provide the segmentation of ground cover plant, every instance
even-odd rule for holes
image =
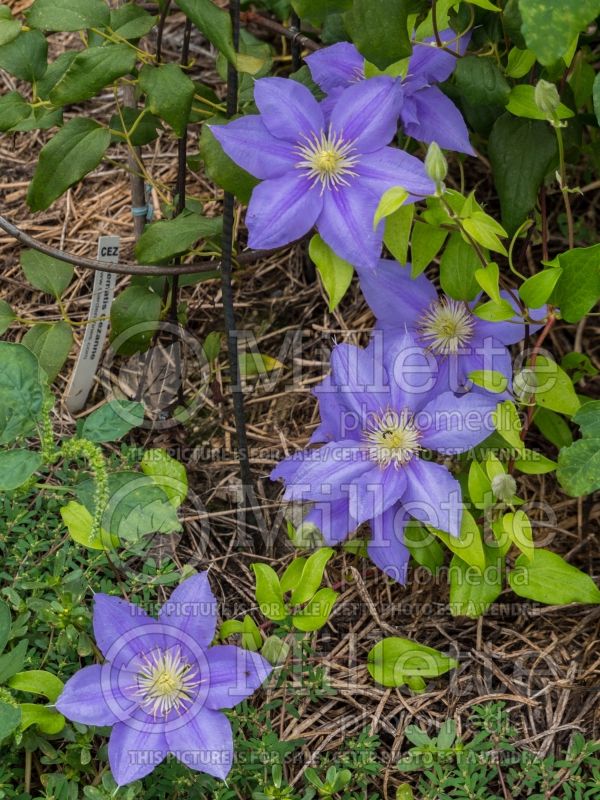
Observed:
[[[597,4],[502,0],[316,0],[110,2],[99,0],[16,0],[0,7],[0,113],[2,298],[0,302],[0,543],[3,563],[0,596],[0,796],[8,798],[446,798],[598,798],[599,573],[597,492],[600,482],[597,312],[600,295],[600,249],[596,236],[599,104]]]

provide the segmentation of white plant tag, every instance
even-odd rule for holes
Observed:
[[[87,325],[82,344],[66,393],[65,404],[70,413],[75,413],[83,408],[93,384],[98,367],[109,325],[108,315],[112,304],[117,275],[113,273],[95,271],[92,297],[88,316],[88,320],[95,320]],[[110,263],[117,263],[119,258],[120,238],[116,236],[100,236],[98,243],[97,260]],[[100,321],[101,317],[108,318]]]

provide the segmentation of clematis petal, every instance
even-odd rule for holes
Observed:
[[[470,142],[467,128],[461,113],[454,103],[437,87],[426,87],[414,93],[411,98],[414,106],[415,122],[412,116],[404,116],[402,109],[400,115],[404,132],[418,141],[427,143],[436,142],[440,147],[475,156],[475,152]]]
[[[343,136],[344,141],[348,142],[352,141],[359,153],[370,153],[389,143],[396,133],[398,117],[402,103],[403,92],[399,81],[386,76],[379,76],[352,85],[341,93],[331,114],[331,127],[333,132]]]
[[[372,536],[367,548],[369,556],[376,566],[393,579],[402,584],[406,584],[410,553],[404,542],[404,534],[406,513],[400,503],[396,503],[371,522]]]
[[[207,647],[214,637],[217,619],[217,602],[210,586],[207,572],[203,572],[186,579],[172,592],[169,599],[162,607],[159,613],[159,622],[175,627],[188,635],[201,647]]]
[[[385,329],[381,331],[374,331],[373,335],[379,334],[384,344],[384,362],[390,383],[391,407],[395,409],[405,408],[415,413],[427,402],[438,383],[439,365],[434,356],[419,343],[412,332],[408,330],[403,332],[399,329]]]
[[[303,520],[303,524],[315,526],[320,532],[326,544],[334,546],[345,540],[358,526],[350,515],[348,498],[344,497],[343,499],[329,502],[325,501],[316,502]]]
[[[457,356],[459,367],[459,378],[462,386],[473,386],[468,376],[475,371],[489,373],[494,372],[499,373],[508,380],[507,388],[512,386],[512,360],[510,352],[503,344],[493,337],[480,338],[477,334],[472,337],[469,348],[469,352]],[[494,395],[497,401],[508,398],[502,392]]]
[[[420,42],[414,42],[413,51],[408,68],[408,77],[414,76],[424,79],[430,83],[439,83],[447,80],[454,70],[458,62],[457,58],[445,50],[451,50],[455,53],[462,55],[466,52],[471,36],[470,32],[459,37],[456,32],[451,29],[446,29],[439,32],[440,41],[446,46],[444,50],[437,45],[435,37],[429,37]]]
[[[154,722],[129,724],[125,722],[119,722],[114,725],[109,741],[108,748],[109,762],[112,774],[118,786],[126,785],[142,778],[152,772],[155,767],[163,761],[168,752],[168,745],[162,728]]]
[[[229,645],[211,647],[206,653],[208,668],[208,689],[206,699],[206,706],[211,709],[232,708],[257,690],[271,673],[272,667],[261,655],[241,648]]]
[[[367,471],[358,477],[349,488],[349,507],[351,515],[356,523],[355,527],[365,522],[381,516],[384,512],[402,498],[407,486],[407,480],[403,470],[396,469],[394,465],[389,465],[383,469],[374,464],[371,470]]]
[[[254,89],[254,97],[262,119],[267,129],[274,137],[295,144],[308,137],[312,139],[314,134],[320,135],[324,125],[324,117],[318,102],[307,87],[296,81],[285,78],[270,77],[257,80]],[[268,152],[264,154],[268,157]]]
[[[120,693],[114,690],[106,670],[101,665],[91,665],[83,668],[73,675],[66,683],[61,694],[55,703],[58,711],[70,720],[84,724],[98,726],[113,725],[123,718],[123,714],[118,713],[120,708],[119,701],[121,697]]]
[[[410,275],[410,265],[402,266],[396,261],[388,259],[380,259],[374,269],[359,271],[360,286],[367,302],[378,321],[388,328],[414,328],[418,319],[437,298],[437,291],[432,283],[423,273],[413,280]]]
[[[148,652],[157,647],[165,647],[163,627],[140,607],[115,596],[98,593],[94,597],[93,627],[96,642],[104,657],[117,666],[126,665],[142,651]]]
[[[284,496],[284,500],[301,500],[326,501],[342,499],[349,485],[362,474],[372,468],[373,464],[368,458],[365,449],[352,440],[342,440],[338,442],[330,442],[315,450],[303,451],[304,461],[287,486]]]
[[[448,455],[462,453],[477,445],[494,431],[494,425],[491,416],[497,405],[495,396],[469,393],[458,398],[451,392],[445,392],[427,403],[419,413],[416,420],[422,436],[421,441],[425,447]]]
[[[165,733],[169,751],[180,761],[191,769],[208,774],[222,780],[226,778],[232,766],[234,757],[233,735],[230,722],[223,713],[204,707],[183,725],[169,727]]]
[[[291,144],[271,135],[259,115],[248,115],[222,125],[218,124],[209,125],[210,130],[225,152],[233,161],[252,175],[260,179],[276,178],[293,169],[298,160]]]
[[[462,494],[460,484],[444,466],[415,457],[405,468],[407,480],[407,487],[402,503],[407,513],[426,524],[455,536],[459,535],[462,516]]]
[[[324,240],[339,256],[357,267],[374,268],[381,254],[383,235],[383,223],[373,230],[373,219],[381,194],[376,194],[367,186],[355,180],[350,186],[343,186],[336,190],[326,192],[323,196],[323,209],[317,221],[317,229]]]
[[[363,156],[354,169],[358,176],[361,188],[367,188],[377,196],[377,203],[386,190],[400,185],[409,192],[410,196],[406,202],[411,202],[432,195],[435,190],[435,185],[427,175],[423,162],[402,150],[390,147],[384,147],[377,151]],[[371,216],[371,225],[374,220]]]
[[[256,249],[272,249],[285,245],[298,239],[310,230],[319,216],[323,205],[323,200],[317,188],[312,188],[307,178],[297,172],[289,172],[281,177],[264,181],[253,190],[246,216],[246,222],[249,234],[248,241],[250,247]]]
[[[341,87],[346,87],[364,77],[364,70],[365,60],[354,45],[348,42],[339,42],[327,47],[323,48],[306,57],[305,61],[311,73],[312,78],[323,91],[329,94],[334,90]]]

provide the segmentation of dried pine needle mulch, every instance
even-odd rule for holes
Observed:
[[[433,577],[418,567],[404,589],[352,555],[339,551],[328,567],[329,583],[341,592],[329,624],[315,636],[310,658],[325,669],[326,683],[336,691],[311,701],[301,684],[270,691],[270,698],[295,699],[303,713],[299,720],[280,713],[275,722],[283,739],[303,738],[306,760],[342,748],[346,740],[366,727],[381,736],[384,796],[392,796],[400,777],[391,765],[406,745],[404,730],[409,723],[432,729],[450,715],[464,734],[470,707],[485,700],[504,700],[525,745],[541,757],[564,748],[575,730],[600,739],[600,609],[595,607],[547,607],[525,602],[506,590],[483,619],[454,618],[449,614],[447,576]],[[248,435],[263,530],[253,532],[264,543],[261,558],[279,569],[294,556],[281,517],[280,489],[267,479],[272,466],[285,454],[304,446],[318,419],[311,389],[327,372],[328,350],[334,341],[364,342],[374,321],[355,284],[334,314],[329,313],[302,244],[238,270],[234,279],[239,329],[252,332],[258,351],[282,359],[284,366],[272,376],[248,382],[246,400]],[[230,398],[223,369],[210,384],[193,359],[193,347],[187,360],[183,386],[186,398],[199,397],[197,412],[187,424],[142,431],[136,438],[142,446],[164,447],[184,461],[190,474],[191,500],[184,509],[185,535],[161,538],[152,553],[210,570],[225,615],[257,613],[250,562],[257,559],[251,540],[241,540],[235,492],[238,473]],[[114,164],[104,164],[42,214],[30,214],[25,203],[27,185],[47,132],[0,139],[0,212],[45,243],[93,258],[99,234],[121,235],[123,260],[133,261],[133,235],[125,151],[113,149]],[[600,504],[566,497],[551,476],[519,476],[519,495],[541,505],[536,541],[560,554],[598,580],[600,576],[599,536]],[[459,668],[418,695],[374,685],[365,668],[367,651],[380,639],[391,634],[411,638],[459,658]],[[1,295],[24,319],[59,320],[58,308],[25,282],[19,266],[19,249],[10,238],[0,235]],[[210,331],[223,330],[219,281],[209,280],[181,290],[189,311],[188,333],[200,344]],[[546,342],[557,361],[571,350],[586,352],[600,368],[600,327],[593,316],[576,325],[558,324]],[[173,188],[176,172],[176,143],[166,135],[144,149],[144,162],[155,180]],[[79,269],[63,300],[72,320],[86,319],[93,276]],[[220,194],[202,174],[194,173],[188,183],[188,195],[202,200],[206,215],[219,214]],[[210,48],[195,34],[191,43],[197,77],[219,89]],[[110,378],[135,389],[140,373],[139,358],[112,363]],[[595,229],[599,194],[591,191],[573,200],[589,231]],[[470,161],[479,197],[495,207],[493,187],[479,166]],[[176,16],[165,33],[165,59],[176,60],[179,30]],[[532,274],[541,257],[536,245],[527,251],[521,269]],[[85,111],[106,118],[113,100],[108,94]],[[555,457],[556,453],[533,428],[528,445]],[[551,230],[558,231],[559,197],[549,196]],[[64,393],[73,362],[69,361],[54,385],[56,395]],[[61,406],[57,422],[66,433],[73,430],[75,421]],[[581,393],[600,398],[598,378],[580,384]],[[106,389],[98,382],[85,413],[106,398]],[[300,346],[286,353],[280,349],[297,329],[302,331]],[[0,73],[0,92],[16,89],[13,79]],[[189,132],[189,152],[197,151],[197,128]],[[151,375],[144,399],[156,403]],[[559,236],[550,243],[555,253],[567,247]],[[55,56],[67,37],[56,37]],[[544,505],[552,508],[556,518],[549,521]],[[8,335],[20,336],[23,328],[15,327]],[[119,277],[118,289],[129,282]]]

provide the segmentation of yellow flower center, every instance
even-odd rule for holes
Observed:
[[[358,161],[353,142],[345,142],[341,134],[326,133],[323,131],[319,137],[314,132],[311,139],[307,137],[305,142],[298,144],[295,149],[300,158],[295,167],[305,171],[306,175],[312,182],[311,188],[321,183],[321,194],[326,190],[336,189],[341,185],[348,185],[347,177],[355,177],[357,173],[353,171]]]
[[[474,326],[473,316],[465,304],[448,298],[442,298],[441,300],[434,302],[422,316],[419,325],[419,332],[431,351],[440,355],[456,354],[471,338]]]
[[[399,413],[389,410],[374,418],[365,434],[365,439],[368,445],[369,457],[381,467],[386,467],[392,463],[397,468],[409,462],[421,448],[419,444],[420,434],[413,422],[411,412],[405,409]]]
[[[197,670],[183,658],[179,649],[175,648],[167,651],[157,650],[144,657],[144,662],[137,676],[137,689],[136,694],[140,699],[141,706],[155,717],[166,716],[174,709],[178,714],[187,710],[193,699],[195,688],[201,683],[197,678]]]

